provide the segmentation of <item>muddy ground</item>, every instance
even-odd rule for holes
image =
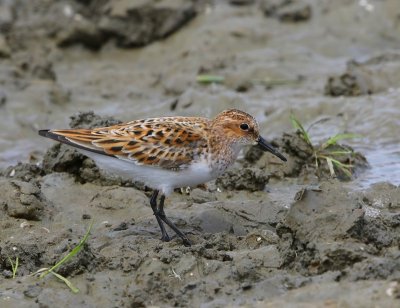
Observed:
[[[279,1],[111,1],[107,0],[17,1],[1,0],[0,10],[0,307],[127,307],[160,306],[222,307],[226,306],[287,307],[398,307],[400,303],[400,101],[400,3],[396,0],[372,1]],[[158,115],[198,115],[211,117],[225,108],[239,108],[255,115],[265,136],[289,158],[287,163],[253,149],[246,150],[232,169],[208,186],[176,191],[166,202],[166,213],[188,236],[195,245],[185,248],[178,238],[163,244],[148,202],[151,191],[142,184],[102,174],[91,160],[64,146],[57,145],[36,135],[39,128],[87,127]],[[341,157],[342,162],[355,164],[353,179],[349,180],[339,171],[334,179],[325,163],[316,170],[312,149],[292,127],[289,119],[292,112],[308,128],[315,146],[336,133],[356,133],[363,137],[345,141],[357,154]],[[90,236],[82,251],[57,271],[81,290],[76,294],[51,274],[42,279],[31,273],[54,264],[70,251],[83,237],[91,222],[93,226]],[[200,84],[195,79],[200,74],[223,76],[223,83]],[[14,279],[10,260],[20,262]]]

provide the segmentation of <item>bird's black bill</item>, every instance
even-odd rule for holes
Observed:
[[[259,137],[258,141],[258,145],[262,150],[267,151],[268,151],[278,157],[283,161],[287,161],[287,159],[280,153],[274,148],[269,144],[267,142],[264,138],[260,137]]]

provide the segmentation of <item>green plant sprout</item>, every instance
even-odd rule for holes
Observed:
[[[356,134],[345,133],[341,134],[337,134],[327,140],[318,147],[315,147],[312,142],[309,134],[307,130],[305,130],[303,126],[295,116],[291,114],[290,118],[292,125],[300,134],[304,141],[309,145],[312,150],[316,168],[318,169],[321,165],[321,161],[325,160],[328,166],[330,174],[333,177],[337,175],[335,170],[339,170],[349,178],[353,177],[352,176],[352,172],[353,164],[346,164],[339,161],[338,158],[341,155],[346,155],[353,154],[353,151],[345,147],[338,144],[338,141],[343,140],[362,137],[360,135]],[[332,146],[337,146],[333,148]]]
[[[19,264],[19,260],[18,255],[15,260],[15,261],[14,263],[10,257],[7,257],[12,269],[12,277],[13,279],[17,276],[16,275],[18,268]]]
[[[206,84],[217,83],[224,83],[225,79],[223,76],[213,75],[198,75],[196,79],[197,82],[200,83]]]
[[[83,238],[80,241],[77,246],[76,246],[65,256],[58,262],[53,266],[50,268],[44,268],[39,270],[34,274],[38,274],[41,273],[40,278],[43,278],[50,273],[65,283],[70,289],[73,293],[78,293],[79,289],[74,286],[68,279],[57,273],[54,271],[57,269],[62,265],[79,253],[88,239],[91,230],[93,225],[93,221],[89,227]]]

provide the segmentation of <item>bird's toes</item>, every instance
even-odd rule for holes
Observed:
[[[193,244],[189,241],[190,240],[186,238],[182,238],[184,246],[189,247],[193,246],[191,245]]]
[[[165,242],[169,242],[171,239],[167,233],[166,233],[162,235],[161,240],[161,241]]]

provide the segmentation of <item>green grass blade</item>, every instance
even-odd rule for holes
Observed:
[[[326,159],[330,172],[331,176],[334,177],[336,175],[334,169],[332,159],[328,157],[326,157]]]
[[[18,268],[19,264],[19,260],[18,256],[16,257],[15,266],[13,270],[13,278],[15,278]]]
[[[196,81],[199,83],[207,84],[214,83],[222,83],[226,80],[225,79],[223,76],[213,75],[199,75],[196,77]]]
[[[59,279],[63,281],[70,289],[73,293],[78,293],[79,291],[79,289],[74,286],[68,279],[59,274],[55,272],[50,272]]]
[[[55,273],[54,272],[55,270],[74,256],[80,252],[88,238],[92,227],[93,226],[93,222],[92,222],[89,227],[86,233],[77,246],[72,249],[68,254],[52,267],[48,270],[40,275],[40,279],[44,277],[51,272]]]
[[[32,276],[33,276],[37,275],[46,271],[48,271],[48,268],[42,268],[40,269],[35,272],[29,275]]]
[[[15,262],[15,264],[9,256],[7,257],[12,269],[12,276],[13,280],[16,276],[16,274],[18,269],[19,263],[19,259],[17,255]]]
[[[340,170],[344,173],[345,173],[348,178],[352,178],[352,174],[350,170],[348,170],[354,166],[349,164],[344,164],[340,162],[337,160],[331,158],[333,164]]]
[[[353,151],[348,150],[346,151],[330,151],[325,154],[334,155],[344,155],[353,153]]]
[[[329,146],[329,145],[333,145],[337,144],[337,142],[341,140],[358,138],[362,137],[362,136],[358,134],[345,133],[343,134],[338,134],[334,136],[329,138],[321,147],[323,149]]]
[[[305,131],[302,125],[301,124],[294,115],[295,114],[291,114],[290,117],[291,122],[294,129],[297,130],[303,131],[303,130]]]
[[[350,164],[345,164],[329,156],[323,155],[319,155],[318,157],[323,159],[327,159],[328,158],[332,160],[332,162],[343,167],[350,168],[351,168],[354,166]]]
[[[350,179],[352,178],[352,174],[351,171],[346,168],[337,166],[336,167],[340,170]]]
[[[293,115],[295,114],[291,114],[290,117],[291,122],[293,127],[295,130],[299,130],[303,137],[306,142],[312,147],[313,147],[310,137],[308,133],[304,128],[297,118]]]

